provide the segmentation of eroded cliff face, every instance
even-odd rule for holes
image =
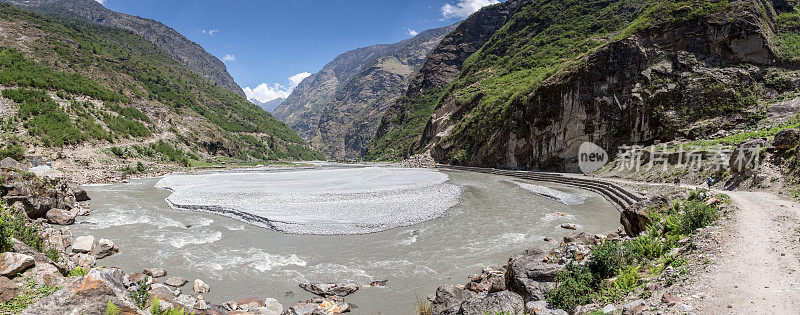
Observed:
[[[756,105],[756,100],[774,95],[776,91],[771,84],[777,73],[796,70],[794,65],[779,58],[775,26],[777,15],[771,3],[746,0],[721,3],[698,0],[696,6],[679,6],[670,2],[608,1],[602,6],[566,0],[547,3],[527,3],[475,53],[463,62],[460,73],[438,96],[422,88],[407,93],[422,95],[415,100],[435,105],[424,128],[404,155],[428,150],[438,162],[514,169],[577,170],[577,148],[585,141],[594,142],[614,154],[620,145],[646,144],[658,140],[667,141],[680,136],[690,138],[710,134],[744,119],[742,111]],[[398,119],[387,115],[379,133],[396,128]],[[402,142],[380,135],[376,140],[390,139],[381,145],[388,148]],[[590,17],[616,17],[599,23]],[[564,14],[575,20],[561,24]],[[412,104],[401,109],[407,111],[422,105]]]
[[[412,77],[425,61],[428,55],[446,34],[450,33],[457,26],[453,26],[425,31],[412,38],[395,44],[366,47],[343,54],[324,67],[322,71],[304,80],[286,101],[275,112],[276,116],[282,119],[309,142],[312,146],[333,158],[360,158],[375,133],[381,118],[390,105],[406,91]]]
[[[92,23],[109,27],[120,28],[132,32],[149,41],[194,72],[228,90],[241,96],[245,96],[241,88],[228,73],[224,63],[204,50],[201,46],[189,40],[173,29],[157,21],[129,15],[109,10],[95,0],[2,0],[1,2],[9,3],[20,8],[42,14],[66,18],[80,18]]]
[[[426,127],[419,145],[429,150],[438,161],[505,168],[578,171],[578,149],[583,142],[594,142],[614,154],[621,145],[651,143],[655,140],[670,140],[679,135],[695,121],[728,114],[752,105],[745,100],[748,96],[763,97],[765,92],[754,89],[777,59],[771,41],[773,32],[774,12],[752,5],[746,13],[730,19],[719,20],[704,17],[677,23],[660,23],[621,40],[613,41],[579,60],[577,64],[551,76],[525,98],[515,99],[504,113],[501,124],[495,132],[481,133],[486,141],[470,137],[449,137],[469,103],[461,104],[453,97],[439,107]],[[709,126],[705,132],[714,132],[723,125]]]

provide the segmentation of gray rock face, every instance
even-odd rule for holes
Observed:
[[[461,303],[478,295],[474,292],[454,285],[447,285],[438,288],[433,299],[431,301],[435,313],[439,314],[447,312],[453,314],[455,314],[460,308]]]
[[[224,63],[204,50],[201,46],[189,40],[173,29],[157,21],[115,12],[107,9],[95,1],[91,0],[2,0],[6,2],[39,13],[69,18],[81,18],[95,24],[123,29],[134,33],[149,41],[197,74],[239,95],[244,96],[243,91],[229,74]]]
[[[786,129],[781,131],[776,134],[772,144],[775,148],[784,150],[792,148],[796,146],[800,143],[800,130],[796,129]]]
[[[88,253],[92,252],[95,247],[95,237],[91,236],[80,236],[76,238],[72,246],[72,252],[77,253]]]
[[[154,278],[158,278],[165,277],[167,274],[166,270],[165,270],[161,268],[149,268],[143,270],[143,273],[150,276]]]
[[[185,279],[178,277],[176,277],[172,276],[174,277],[169,277],[164,280],[164,284],[174,287],[181,287],[185,285],[188,281]]]
[[[508,291],[502,291],[484,296],[475,297],[462,303],[461,306],[461,314],[466,315],[482,315],[487,313],[485,312],[509,312],[512,314],[518,314],[524,312],[524,302],[522,297],[518,294]]]
[[[326,283],[301,283],[300,287],[307,291],[322,297],[326,297],[335,296],[344,297],[353,293],[359,289],[358,285],[354,283],[344,283],[340,284]]]
[[[5,303],[13,299],[19,295],[22,290],[12,281],[6,277],[0,277],[0,303]]]
[[[738,145],[731,154],[729,162],[730,172],[736,174],[743,173],[754,168],[760,160],[761,149],[769,147],[769,144],[765,137],[758,139],[750,139],[745,141]]]
[[[19,273],[29,268],[34,266],[35,262],[33,257],[28,255],[10,252],[6,252],[1,254],[0,255],[0,276],[13,277]]]
[[[546,253],[539,249],[531,249],[523,252],[512,257],[509,261],[506,276],[506,285],[507,289],[520,295],[527,301],[534,300],[543,300],[546,288],[541,282],[550,282],[554,281],[556,276],[563,266],[545,261]]]
[[[66,210],[62,209],[51,209],[46,213],[46,217],[49,223],[59,225],[72,225],[75,221],[76,215]]]
[[[135,306],[123,284],[110,273],[105,273],[98,270],[92,270],[85,276],[72,280],[64,285],[61,289],[24,310],[22,314],[41,315],[85,314],[104,314],[109,301],[115,304],[120,310],[122,314],[145,314]]]

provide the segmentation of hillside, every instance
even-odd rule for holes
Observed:
[[[423,131],[418,133],[419,119],[395,119],[400,115],[386,116],[368,157],[379,159],[396,158],[428,150],[436,160],[445,163],[528,169],[576,170],[578,145],[591,140],[613,153],[620,144],[644,144],[683,137],[694,138],[713,135],[717,131],[747,120],[750,112],[757,109],[760,100],[793,90],[797,37],[793,34],[795,10],[788,2],[736,1],[661,1],[641,2],[612,0],[587,3],[579,1],[528,1],[473,54],[461,64],[458,76],[444,83],[441,91],[413,87],[406,95],[417,95],[418,102],[397,103],[390,112],[405,112],[404,117],[427,117]],[[436,68],[459,62],[457,58],[445,58],[428,67]],[[479,14],[513,2],[483,9]]]
[[[76,19],[84,19],[91,23],[109,27],[120,28],[134,33],[147,40],[194,72],[234,93],[244,96],[242,89],[228,73],[225,64],[207,52],[199,45],[189,40],[173,29],[157,21],[129,15],[109,10],[95,0],[0,0],[0,2],[10,3],[20,8],[41,14],[63,18]]]
[[[430,51],[438,44],[442,37],[454,29],[456,25],[448,27],[425,31],[410,39],[390,45],[379,45],[361,48],[344,53],[336,58],[319,72],[304,80],[275,112],[276,117],[286,122],[315,148],[334,158],[360,158],[363,150],[372,138],[379,122],[386,110],[407,88],[413,74],[420,68]]]
[[[212,156],[234,157],[243,160],[312,159],[317,157],[292,130],[269,114],[245,99],[196,74],[151,43],[126,30],[101,26],[78,20],[55,20],[25,12],[3,3],[0,7],[0,48],[0,85],[4,99],[0,103],[0,111],[6,148],[15,144],[15,150],[48,158],[65,156],[62,166],[109,163],[106,148],[118,146],[113,155],[124,160],[135,158],[152,159],[154,154],[133,149],[130,145],[158,143],[164,151],[160,158],[179,159],[188,165],[187,157],[196,160],[205,160]]]

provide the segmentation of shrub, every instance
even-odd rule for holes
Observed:
[[[137,286],[136,290],[129,293],[129,296],[140,309],[144,309],[151,296],[149,292],[150,287],[147,283],[146,280],[142,279],[137,282]]]
[[[107,305],[106,307],[105,314],[108,315],[119,315],[121,311],[120,310],[113,302],[109,300]]]
[[[606,241],[601,244],[594,247],[591,252],[591,257],[587,265],[587,266],[594,275],[600,279],[603,279],[615,276],[617,271],[624,268],[627,264],[624,250],[622,244],[619,242]]]
[[[79,266],[69,271],[68,276],[71,277],[81,277],[86,275],[87,273],[88,275],[88,270],[82,267]]]
[[[699,228],[703,228],[714,223],[718,217],[717,207],[700,202],[689,202],[684,205],[683,209],[684,213],[682,217],[680,228],[684,234],[689,234]]]
[[[586,267],[571,263],[564,268],[556,277],[556,288],[546,293],[547,301],[561,309],[569,309],[574,306],[587,304],[591,302],[594,289],[594,277],[589,269]]]

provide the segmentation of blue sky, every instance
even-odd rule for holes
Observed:
[[[497,0],[264,0],[98,0],[111,10],[157,20],[175,29],[225,62],[231,74],[250,96],[263,101],[288,94],[293,87],[309,74],[319,71],[325,64],[343,52],[360,47],[384,43],[393,43],[410,37],[417,32],[452,24],[457,22],[483,6],[498,3]]]

